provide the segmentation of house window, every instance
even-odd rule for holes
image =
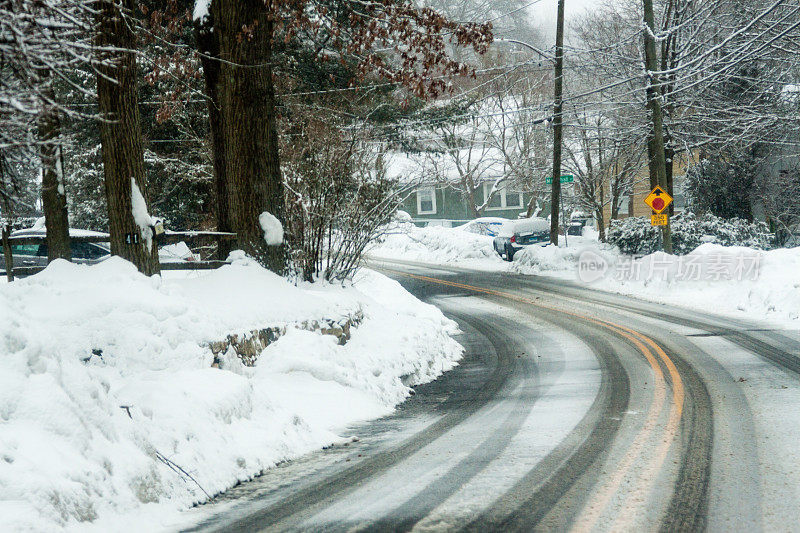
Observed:
[[[687,200],[687,196],[685,192],[685,175],[678,176],[673,176],[674,210],[677,212],[685,210],[688,204]]]
[[[631,197],[629,194],[625,194],[620,198],[619,205],[619,214],[623,214],[633,216],[631,209]]]
[[[436,214],[436,200],[435,189],[431,188],[427,188],[425,189],[421,189],[417,191],[417,214]]]
[[[511,208],[518,208],[522,206],[522,193],[518,193],[503,190],[502,192],[506,207]]]
[[[504,187],[498,189],[487,205],[487,209],[493,210],[521,208],[523,203],[522,193],[511,191]],[[484,195],[484,201],[488,198],[492,190],[493,184],[491,183],[483,183]]]

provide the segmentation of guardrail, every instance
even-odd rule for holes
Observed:
[[[11,244],[39,244],[46,243],[46,235],[24,236],[10,236],[7,228],[3,228],[0,243],[3,249],[5,261],[5,271],[0,271],[7,276],[9,281],[13,281],[15,276],[26,276],[35,274],[44,270],[45,266],[32,266],[14,267]],[[236,233],[204,231],[167,231],[156,238],[158,245],[166,245],[184,242],[197,246],[206,246],[236,239]],[[208,270],[217,268],[229,263],[218,260],[204,260],[202,261],[190,261],[164,262],[160,263],[160,269],[165,271],[172,270]],[[81,243],[109,243],[109,238],[104,235],[83,235],[70,237],[70,242]]]

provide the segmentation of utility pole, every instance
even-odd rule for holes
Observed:
[[[560,179],[561,173],[562,133],[563,89],[563,60],[564,50],[563,46],[564,26],[564,6],[565,0],[558,0],[558,6],[554,82],[554,106],[553,127],[554,133],[553,156],[553,169],[551,195],[551,209],[550,240],[552,244],[558,245],[559,216],[560,210],[561,183]]]
[[[657,183],[663,190],[668,191],[666,172],[666,166],[663,130],[663,117],[660,99],[660,93],[657,74],[658,68],[658,59],[656,55],[655,37],[654,33],[655,23],[653,0],[643,0],[643,4],[645,28],[644,39],[647,76],[647,104],[651,113],[653,125],[652,150],[650,154],[649,164],[651,171],[651,175],[657,179]],[[670,222],[668,217],[667,224],[661,227],[663,250],[667,253],[672,254],[673,250],[672,244]]]

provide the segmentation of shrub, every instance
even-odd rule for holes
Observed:
[[[688,211],[674,216],[671,220],[673,244],[673,252],[678,255],[688,254],[703,243],[712,243],[728,246],[742,246],[760,249],[769,249],[773,241],[773,235],[769,233],[767,225],[762,222],[750,222],[737,218],[726,220],[710,214],[697,216]],[[618,247],[622,253],[633,255],[645,255],[658,251],[659,237],[659,229],[651,225],[648,217],[633,217],[612,221],[608,234],[608,242]]]

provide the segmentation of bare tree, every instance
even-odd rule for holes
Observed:
[[[90,58],[88,44],[91,9],[84,3],[71,0],[49,0],[37,2],[26,0],[15,2],[0,2],[0,68],[4,72],[0,84],[0,150],[11,155],[17,164],[41,165],[42,185],[42,203],[46,221],[49,260],[59,257],[70,259],[70,249],[63,166],[61,128],[61,114],[74,116],[78,114],[57,100],[54,88],[56,81],[69,85],[72,71],[77,65],[87,64]]]
[[[642,140],[636,137],[620,137],[615,126],[615,117],[609,117],[600,111],[576,113],[569,119],[572,126],[569,130],[565,150],[568,158],[564,165],[577,177],[576,192],[576,199],[578,206],[589,211],[596,221],[600,240],[605,241],[605,231],[611,220],[617,219],[622,202],[632,191],[635,177],[644,162]],[[610,220],[605,219],[606,206],[610,208]]]

